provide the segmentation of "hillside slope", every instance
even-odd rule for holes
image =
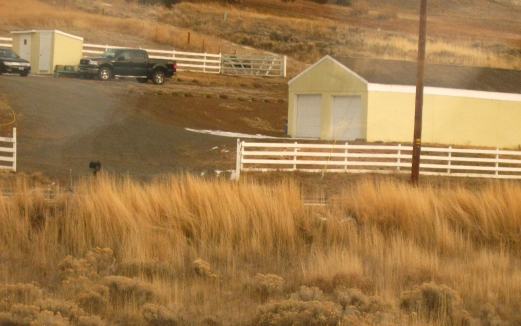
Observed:
[[[0,3],[0,36],[9,36],[10,30],[47,28],[60,30],[82,36],[87,43],[95,43],[162,48],[213,53],[223,53],[269,51],[279,53],[309,64],[326,54],[377,57],[411,60],[415,60],[417,44],[419,1],[410,0],[405,1],[393,0],[388,1],[372,0],[356,3],[350,7],[331,4],[322,5],[309,1],[283,2],[279,0],[244,0],[242,6],[231,6],[209,1],[186,0],[169,9],[160,6],[140,5],[137,0],[21,0]],[[521,64],[521,6],[518,0],[505,1],[473,0],[429,0],[427,60],[433,62],[514,68],[519,69]],[[26,8],[34,8],[28,14]]]

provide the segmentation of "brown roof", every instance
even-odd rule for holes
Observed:
[[[426,64],[424,74],[424,86],[429,87],[434,87],[458,89],[506,93],[521,94],[521,70],[512,70],[504,69],[448,65],[436,64]],[[408,85],[412,86],[416,85],[416,78],[417,66],[416,62],[363,58],[341,57],[334,56],[333,58],[363,78],[370,83],[393,85]]]

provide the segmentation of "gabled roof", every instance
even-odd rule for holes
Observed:
[[[9,33],[14,34],[21,34],[40,33],[46,33],[46,32],[59,34],[73,38],[84,41],[83,40],[85,39],[82,37],[81,37],[66,33],[59,30],[36,30],[32,29],[34,30],[24,30],[12,31]]]
[[[506,69],[460,66],[436,64],[425,64],[424,77],[424,87],[430,87],[456,89],[516,94],[521,94],[521,70],[510,70]],[[333,59],[368,82],[372,84],[415,86],[416,84],[417,63],[405,61],[377,59],[345,57],[335,56],[333,57],[325,56]]]

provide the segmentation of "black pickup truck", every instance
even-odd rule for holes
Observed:
[[[177,63],[173,60],[163,59],[155,59],[149,58],[147,51],[142,49],[116,48],[110,49],[103,53],[98,57],[93,57],[81,58],[78,70],[82,77],[86,78],[96,76],[101,80],[105,81],[115,77],[121,77],[136,78],[138,82],[145,83],[150,79],[155,84],[163,84],[166,77],[170,78],[176,74]]]

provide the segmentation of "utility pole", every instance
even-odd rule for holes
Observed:
[[[418,182],[420,159],[421,145],[422,121],[423,97],[424,79],[425,52],[426,44],[426,34],[427,12],[427,0],[421,0],[420,15],[419,37],[417,67],[416,89],[415,112],[413,146],[412,159],[411,176],[411,183],[416,185]]]

